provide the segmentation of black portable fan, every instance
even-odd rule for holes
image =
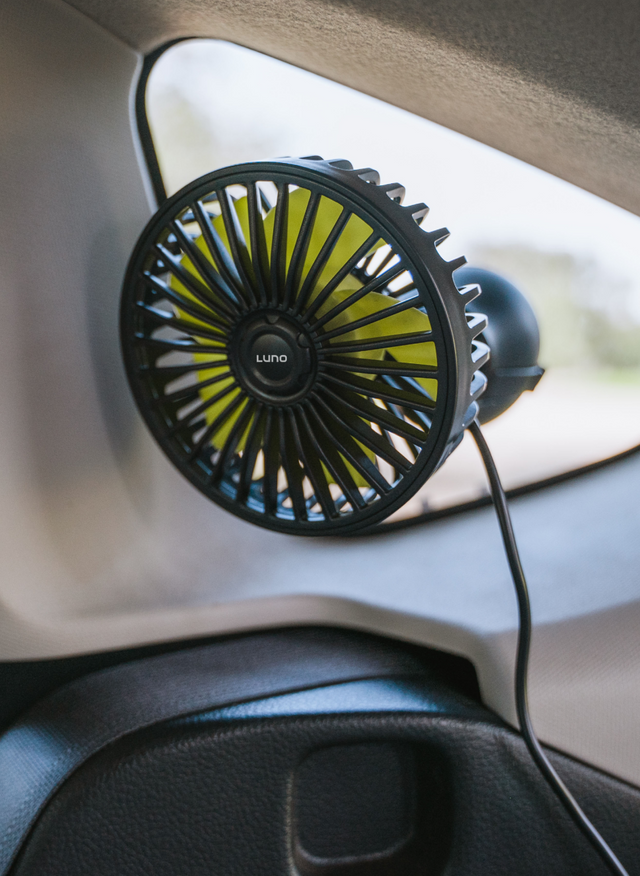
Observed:
[[[486,327],[486,317],[465,310],[480,291],[476,284],[457,288],[452,275],[466,260],[445,261],[436,250],[449,231],[424,232],[418,224],[427,211],[425,204],[401,207],[405,189],[399,184],[381,185],[374,169],[354,170],[348,161],[325,161],[316,156],[239,165],[200,178],[167,201],[145,229],[133,254],[125,282],[122,312],[122,343],[130,381],[139,406],[154,436],[179,469],[207,496],[237,514],[272,529],[309,534],[356,530],[381,520],[406,502],[450,453],[477,412],[476,401],[486,383],[480,368],[489,356],[488,346],[476,338]]]

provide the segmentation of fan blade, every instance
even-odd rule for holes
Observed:
[[[233,391],[239,389],[231,375],[231,382],[229,386],[223,388],[217,393],[201,402],[197,407],[188,413],[167,429],[167,434],[171,435],[176,433],[185,428],[192,428],[201,416],[205,412],[219,401],[226,397]]]
[[[210,361],[194,362],[183,365],[174,365],[151,367],[144,365],[139,366],[137,370],[140,374],[155,378],[164,378],[166,383],[192,372],[198,372],[204,370],[212,370],[219,367],[227,366],[229,363],[228,359],[224,358]]]
[[[360,394],[364,394],[370,397],[375,397],[414,409],[423,411],[432,414],[436,406],[436,402],[424,395],[413,392],[408,392],[387,386],[385,387],[366,379],[359,378],[356,374],[345,375],[341,377],[327,374],[326,379],[332,383]]]
[[[212,299],[198,297],[197,303],[184,297],[159,278],[145,271],[141,276],[143,282],[151,288],[158,298],[165,298],[182,311],[196,319],[227,331],[230,324],[226,317],[214,310]]]
[[[169,225],[175,235],[185,256],[198,272],[206,285],[210,286],[214,290],[219,290],[225,294],[225,300],[220,302],[222,307],[229,314],[238,313],[235,297],[224,280],[204,254],[197,244],[186,231],[179,220],[175,220]],[[181,262],[184,268],[184,258]]]
[[[438,372],[435,366],[412,363],[400,362],[390,359],[369,359],[349,357],[332,357],[324,360],[322,364],[323,369],[327,368],[333,370],[372,374],[381,376],[392,375],[438,379]]]
[[[328,388],[324,389],[331,397],[336,397],[357,414],[388,429],[409,442],[422,446],[426,443],[428,436],[424,431],[418,429],[409,423],[403,418],[374,404],[370,400],[355,392],[334,392]],[[374,385],[370,397],[381,398],[376,392]]]
[[[326,478],[309,434],[305,419],[300,411],[300,423],[295,412],[291,411],[290,416],[297,449],[314,490],[316,500],[320,505],[325,519],[337,518],[339,514],[330,492]]]
[[[154,248],[166,268],[173,276],[178,283],[185,287],[188,293],[201,302],[208,301],[209,306],[216,307],[233,317],[234,311],[221,301],[221,295],[213,295],[211,289],[194,274],[186,269],[182,263],[182,258],[178,259],[174,256],[161,244],[156,244]],[[226,296],[224,286],[213,287]]]
[[[315,193],[310,195],[304,215],[295,243],[292,255],[288,267],[285,285],[284,305],[287,309],[292,306],[296,298],[309,246],[312,238],[313,230],[321,196]]]
[[[388,307],[375,311],[369,315],[348,323],[333,330],[322,334],[322,340],[325,341],[361,328],[370,326],[376,323],[384,320],[411,309],[416,309],[416,302],[420,302],[420,297],[418,293],[414,298],[394,305],[390,303]]]
[[[212,343],[208,345],[195,343],[189,340],[156,338],[137,334],[134,338],[135,343],[141,343],[148,347],[154,347],[159,350],[158,357],[164,352],[177,351],[187,353],[205,353],[214,354],[218,351],[223,354],[226,349],[226,343],[214,344]]]
[[[249,495],[258,454],[262,444],[266,417],[264,406],[259,404],[256,409],[255,415],[250,427],[240,465],[238,486],[236,493],[236,501],[245,504]]]
[[[303,311],[314,287],[346,226],[352,214],[345,207],[340,214],[310,268],[307,272],[296,300],[294,312],[297,316]]]
[[[407,472],[411,466],[410,462],[390,443],[377,432],[372,429],[370,425],[343,405],[339,396],[333,393],[334,405],[330,406],[318,395],[319,402],[352,434],[356,435],[359,441],[367,447],[376,455],[403,473]]]
[[[366,504],[342,457],[333,444],[333,437],[322,421],[316,417],[317,424],[324,436],[324,440],[319,440],[315,433],[306,409],[302,407],[300,415],[306,426],[313,449],[324,463],[340,488],[353,507],[361,509],[365,508]],[[309,412],[313,415],[313,409]]]
[[[237,447],[240,440],[246,429],[250,419],[254,412],[256,406],[254,402],[250,400],[243,407],[228,434],[222,446],[218,457],[214,465],[208,480],[211,484],[216,483],[223,476],[225,468],[233,452]]]
[[[199,382],[166,394],[155,399],[156,404],[171,403],[169,404],[184,403],[194,400],[201,395],[202,390],[218,383],[233,376],[228,368],[224,369],[223,373]]]
[[[246,310],[248,303],[243,287],[243,283],[236,266],[221,236],[215,226],[214,221],[201,202],[197,201],[191,206],[213,263],[236,299],[236,307]]]
[[[162,313],[149,306],[138,302],[137,307],[144,313],[146,318],[157,325],[161,325],[173,328],[186,334],[193,337],[203,338],[226,343],[226,337],[218,332],[202,327],[196,326],[177,317],[172,314]]]
[[[211,441],[216,432],[223,426],[226,421],[235,411],[240,404],[246,397],[242,392],[238,392],[238,394],[230,401],[228,406],[224,409],[206,429],[192,449],[188,457],[190,463],[194,460],[208,442]]]
[[[288,494],[292,504],[292,509],[296,520],[306,520],[308,516],[303,484],[304,478],[304,472],[300,465],[298,449],[296,445],[291,412],[280,408],[278,412],[279,416],[280,436],[280,455],[288,486]]]
[[[272,516],[276,516],[278,508],[278,473],[280,464],[279,445],[279,421],[277,411],[269,407],[267,415],[263,450],[264,460],[263,492],[265,513]]]
[[[408,346],[412,344],[420,344],[430,340],[432,336],[432,331],[422,331],[409,333],[401,336],[391,335],[377,338],[370,341],[354,342],[345,342],[323,345],[323,349],[328,353],[335,351],[342,353],[351,353],[369,351],[379,349],[386,349],[398,346]]]
[[[263,220],[258,198],[257,183],[247,185],[247,200],[249,227],[249,239],[251,251],[251,259],[260,303],[266,306],[270,297],[270,288],[269,261]]]
[[[278,195],[275,210],[271,247],[271,259],[270,263],[271,277],[271,304],[276,307],[284,295],[287,266],[287,242],[289,218],[289,192],[288,185],[280,183],[277,189]]]
[[[315,396],[314,401],[323,408],[323,416],[329,418],[332,422],[331,429],[325,429],[339,451],[370,486],[374,488],[379,495],[386,494],[392,489],[392,485],[388,483],[381,473],[350,434],[350,430],[346,429],[340,420],[319,396]],[[323,420],[313,404],[312,409],[317,419],[324,425]]]
[[[323,306],[343,281],[347,279],[358,264],[376,244],[380,239],[374,231],[360,246],[341,266],[326,283],[303,315],[303,320],[306,325]],[[311,327],[315,328],[318,323],[312,323]]]
[[[401,262],[384,273],[374,277],[363,286],[336,305],[318,319],[312,323],[310,327],[313,331],[317,331],[368,294],[384,288],[405,269]],[[313,315],[314,309],[320,306],[319,302],[321,297],[325,295],[325,289],[314,302],[305,315],[305,322]],[[334,292],[335,287],[330,291]]]

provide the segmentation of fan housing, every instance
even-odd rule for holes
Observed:
[[[400,184],[381,185],[376,171],[311,156],[245,164],[220,170],[194,181],[164,203],[142,233],[128,266],[122,297],[121,335],[124,360],[135,399],[156,440],[182,473],[209,498],[249,521],[281,531],[304,534],[359,531],[383,519],[407,501],[451,452],[478,411],[476,401],[486,385],[481,369],[490,351],[477,337],[486,327],[486,317],[465,310],[480,291],[476,284],[457,288],[452,275],[466,260],[445,261],[436,250],[449,231],[424,231],[419,224],[428,211],[424,204],[403,207],[404,188]]]

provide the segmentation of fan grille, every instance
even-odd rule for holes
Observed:
[[[373,523],[401,505],[439,462],[443,446],[442,425],[447,416],[447,339],[429,280],[398,242],[391,226],[355,192],[333,184],[320,173],[301,174],[297,166],[246,165],[205,177],[170,200],[145,230],[132,259],[124,291],[122,325],[125,358],[136,398],[156,438],[189,479],[214,500],[249,519],[277,529],[313,532]],[[401,210],[402,187],[382,187],[355,171],[361,188],[382,190],[391,209]]]

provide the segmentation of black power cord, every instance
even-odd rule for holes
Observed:
[[[523,738],[534,761],[547,782],[570,816],[589,841],[611,873],[621,876],[629,876],[627,871],[604,839],[585,814],[548,759],[535,735],[529,711],[527,689],[528,667],[532,633],[531,609],[528,589],[515,538],[506,496],[494,461],[478,422],[474,421],[469,428],[481,455],[487,474],[508,561],[516,591],[519,613],[519,627],[515,679],[515,694],[517,714]]]

